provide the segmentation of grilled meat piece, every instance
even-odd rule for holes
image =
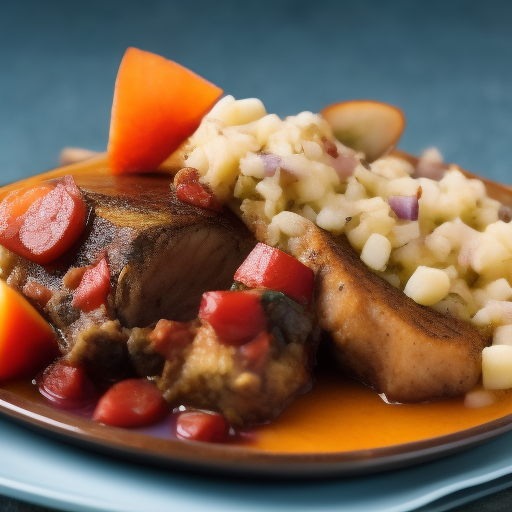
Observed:
[[[391,402],[422,402],[463,394],[474,387],[481,375],[481,350],[491,342],[490,336],[467,323],[416,303],[386,281],[369,270],[344,236],[336,237],[305,219],[297,217],[303,224],[303,233],[298,237],[289,239],[285,249],[315,272],[315,310],[320,327],[329,334],[336,359],[341,370],[374,388]],[[267,224],[261,220],[259,211],[248,204],[243,205],[240,215],[261,242],[267,238]]]
[[[467,323],[418,304],[368,269],[344,237],[334,237],[305,220],[304,236],[290,240],[288,244],[292,254],[316,272],[316,311],[319,323],[332,337],[335,355],[341,368],[351,375],[373,387],[391,402],[421,402],[462,394],[475,387],[481,372],[481,350],[490,343],[490,338]]]
[[[163,372],[158,375],[149,374],[157,383],[169,404],[214,410],[222,413],[232,425],[249,425],[269,421],[282,412],[297,395],[308,390],[311,385],[311,370],[314,362],[319,339],[319,331],[311,314],[281,293],[268,291],[262,291],[262,303],[269,321],[268,330],[242,346],[235,346],[224,342],[207,322],[198,320],[185,324],[174,322],[160,321],[154,330],[150,329],[140,330],[129,342],[131,356],[139,362],[144,375],[145,362],[160,354],[165,357]]]
[[[119,364],[104,365],[104,378],[116,378],[126,363],[128,354],[126,344],[132,327],[147,327],[162,318],[185,321],[196,317],[203,291],[230,287],[235,271],[255,244],[253,237],[241,222],[229,212],[217,213],[179,202],[172,187],[172,175],[131,175],[119,177],[93,173],[76,173],[75,178],[90,209],[90,217],[82,238],[60,259],[44,267],[16,256],[6,281],[20,291],[31,290],[34,301],[62,336],[61,350],[72,359],[84,360],[93,368],[96,353],[105,361],[110,353]],[[80,270],[94,265],[103,257],[107,259],[110,276],[111,290],[105,307],[87,314],[72,305],[73,289],[79,283]],[[100,325],[113,321],[106,332]],[[36,292],[46,300],[36,300]]]

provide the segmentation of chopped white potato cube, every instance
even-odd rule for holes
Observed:
[[[386,237],[377,233],[373,233],[366,242],[361,253],[361,260],[372,269],[377,270],[384,270],[388,262],[391,251],[391,244]]]
[[[512,347],[512,325],[508,324],[510,325],[505,325],[497,327],[494,332],[493,339],[493,345],[508,345]]]
[[[494,403],[495,397],[493,393],[489,391],[483,390],[476,390],[468,392],[465,396],[464,403],[465,407],[472,408],[476,408],[485,407]]]
[[[450,287],[450,280],[447,274],[442,270],[424,266],[419,266],[409,279],[404,289],[404,293],[418,303],[426,306],[432,305],[440,301],[448,294]]]
[[[492,345],[494,346],[484,348],[482,354],[482,369],[483,385],[485,389],[505,389],[512,388],[512,346],[502,345]]]
[[[512,288],[508,282],[505,278],[501,278],[492,282],[485,287],[485,291],[489,294],[491,298],[495,300],[502,301],[509,300],[512,296]]]

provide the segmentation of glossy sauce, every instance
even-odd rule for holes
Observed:
[[[512,390],[493,392],[494,402],[484,407],[472,408],[464,406],[464,397],[419,404],[388,404],[373,390],[360,383],[324,372],[316,377],[312,390],[296,399],[277,419],[266,425],[255,427],[248,432],[249,436],[240,436],[239,444],[264,451],[293,453],[344,452],[379,448],[417,441],[458,432],[509,416],[508,421],[512,423]],[[12,190],[37,183],[44,179],[54,178],[67,174],[73,174],[78,185],[86,188],[91,185],[104,187],[113,193],[121,186],[123,178],[109,175],[105,154],[88,162],[66,167],[1,188],[0,199]],[[13,392],[32,402],[44,403],[44,399],[39,393],[36,386],[26,381],[3,383],[0,388]],[[172,432],[159,432],[163,426],[155,426],[153,435],[149,429],[148,434],[160,437],[172,437]]]
[[[464,397],[419,404],[388,404],[375,391],[356,381],[336,377],[329,374],[319,374],[316,379],[312,390],[296,399],[277,419],[268,424],[251,428],[232,438],[230,444],[277,453],[335,453],[374,449],[403,444],[455,433],[509,416],[508,421],[512,423],[512,390],[493,392],[494,402],[486,407],[472,408],[464,406]],[[26,380],[3,383],[0,388],[23,397],[32,404],[47,404],[50,417],[53,406],[39,392],[37,386]],[[164,438],[174,438],[172,415],[159,424],[135,430],[145,435]],[[68,411],[69,421],[73,424],[73,416],[91,417],[92,411],[90,407],[83,410]]]
[[[255,428],[255,447],[264,450],[287,452],[339,452],[372,449],[417,441],[457,432],[489,422],[512,414],[512,390],[493,392],[494,402],[486,407],[472,408],[464,406],[464,397],[419,404],[388,404],[373,390],[356,381],[337,378],[331,375],[320,375],[316,380],[311,391],[300,397],[278,418],[270,424]]]

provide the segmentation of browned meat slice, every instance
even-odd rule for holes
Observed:
[[[303,236],[288,241],[290,252],[316,272],[316,310],[320,326],[332,336],[336,357],[342,369],[384,394],[390,402],[421,402],[465,393],[475,386],[481,373],[481,351],[491,340],[466,323],[417,304],[377,275],[370,272],[344,237],[334,237],[305,220]]]
[[[214,410],[222,413],[232,425],[246,425],[266,422],[277,416],[300,393],[307,391],[311,385],[311,373],[320,334],[312,315],[279,292],[263,291],[261,298],[268,320],[268,331],[262,333],[252,340],[240,346],[234,346],[222,340],[206,321],[194,321],[187,324],[160,320],[155,329],[134,330],[128,343],[131,355],[141,373],[153,377],[169,402],[174,405]],[[162,354],[165,360],[162,374],[159,364],[157,354]]]
[[[13,287],[23,291],[37,303],[62,336],[61,349],[71,357],[88,362],[96,371],[104,366],[107,378],[115,378],[126,369],[127,350],[126,345],[130,328],[148,326],[163,318],[186,321],[196,317],[202,293],[207,290],[227,288],[231,285],[234,272],[255,244],[252,236],[242,223],[228,212],[218,213],[195,207],[178,201],[171,187],[173,177],[165,175],[123,176],[101,175],[81,173],[75,176],[91,212],[86,231],[75,247],[58,261],[44,267],[16,257],[7,280]],[[86,314],[72,304],[73,292],[85,268],[95,264],[104,256],[108,263],[111,287],[107,306]]]

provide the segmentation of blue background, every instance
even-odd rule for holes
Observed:
[[[447,161],[457,162],[465,168],[502,181],[512,181],[512,2],[491,0],[370,1],[211,1],[191,0],[178,2],[150,0],[114,1],[0,1],[0,182],[6,182],[56,166],[59,150],[65,146],[79,146],[97,150],[106,149],[111,102],[116,71],[127,46],[138,46],[184,64],[238,98],[254,96],[263,99],[268,111],[287,116],[303,110],[318,111],[328,103],[350,99],[376,99],[397,105],[406,113],[407,127],[399,147],[416,154],[433,145],[439,148]]]

